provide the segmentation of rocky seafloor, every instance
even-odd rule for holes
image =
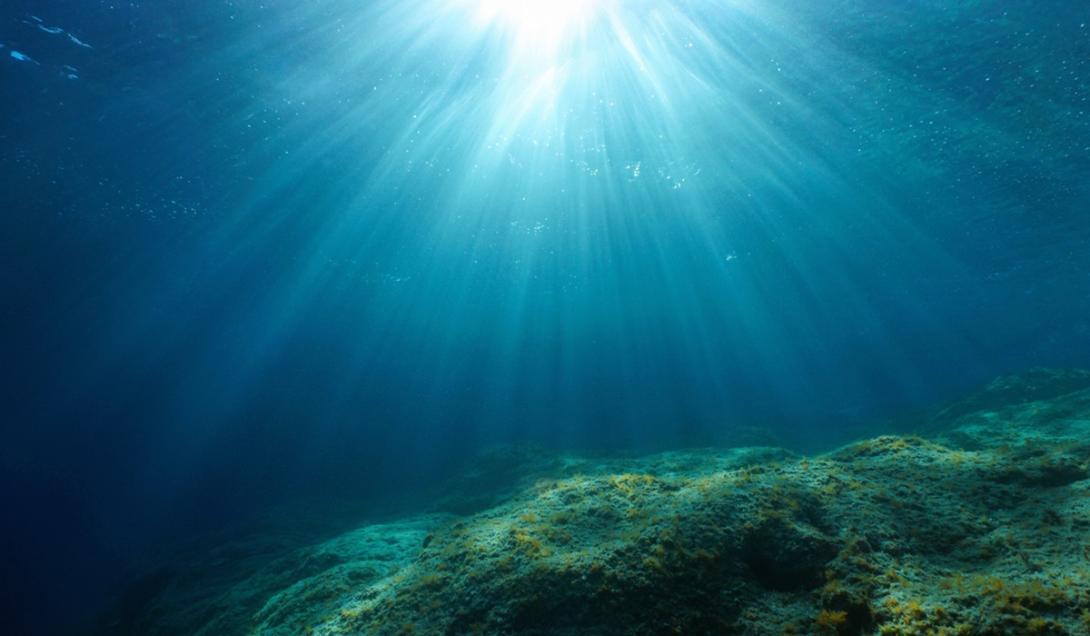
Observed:
[[[313,544],[287,548],[275,539],[207,548],[187,562],[149,576],[104,623],[106,633],[173,634],[515,634],[538,635],[683,634],[1090,634],[1090,371],[1038,371],[997,380],[983,392],[947,408],[919,428],[924,434],[878,436],[810,457],[771,447],[673,452],[638,458],[608,459],[550,455],[514,449],[494,453],[459,481],[432,513],[389,523],[368,525]]]

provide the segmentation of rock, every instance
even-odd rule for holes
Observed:
[[[528,635],[697,634],[1090,634],[1090,385],[1085,372],[1034,372],[1024,379],[1006,378],[947,412],[948,428],[928,437],[881,436],[808,458],[769,448],[679,451],[639,458],[587,458],[508,450],[479,464],[454,490],[495,486],[473,505],[451,506],[464,514],[429,515],[391,524],[368,526],[288,553],[213,587],[175,565],[170,578],[156,582],[143,610],[129,608],[130,618],[148,634],[524,634]]]

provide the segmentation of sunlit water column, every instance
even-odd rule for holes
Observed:
[[[836,366],[843,346],[863,336],[874,358],[888,362],[886,383],[911,394],[925,379],[897,371],[900,345],[885,336],[865,262],[892,251],[918,256],[914,277],[956,267],[893,204],[884,163],[897,158],[857,149],[847,121],[869,121],[868,103],[847,100],[852,78],[873,70],[839,53],[836,46],[759,3],[725,0],[698,3],[606,0],[535,2],[434,0],[418,2],[379,2],[361,11],[334,4],[296,10],[285,22],[314,26],[296,43],[309,54],[269,91],[320,106],[288,137],[307,139],[254,186],[252,214],[321,208],[322,220],[309,236],[292,282],[270,299],[252,375],[282,338],[312,320],[315,305],[359,319],[339,352],[353,362],[337,379],[342,398],[325,403],[332,410],[350,404],[379,361],[395,360],[423,401],[464,403],[458,415],[492,426],[618,426],[629,436],[673,427],[722,425],[755,399],[775,415],[778,392],[801,405],[835,388],[865,385],[873,369]],[[245,207],[235,230],[225,229],[223,241],[259,241]],[[912,277],[897,292],[911,293]]]

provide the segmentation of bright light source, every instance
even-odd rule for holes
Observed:
[[[537,49],[553,52],[568,41],[581,35],[593,17],[602,0],[478,0],[477,18],[484,24],[500,27],[509,32],[519,50],[530,51]]]

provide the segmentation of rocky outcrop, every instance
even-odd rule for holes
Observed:
[[[144,633],[615,635],[619,634],[1084,634],[1090,632],[1090,385],[1083,374],[1036,371],[1024,379],[1005,378],[1000,386],[946,411],[944,424],[930,437],[881,436],[808,458],[769,448],[688,451],[616,460],[560,457],[535,461],[534,479],[504,477],[504,495],[482,495],[463,507],[473,514],[433,514],[397,524],[367,527],[292,553],[202,598],[194,593],[201,581],[178,577],[147,604]],[[477,488],[494,481],[482,472],[466,479]]]

